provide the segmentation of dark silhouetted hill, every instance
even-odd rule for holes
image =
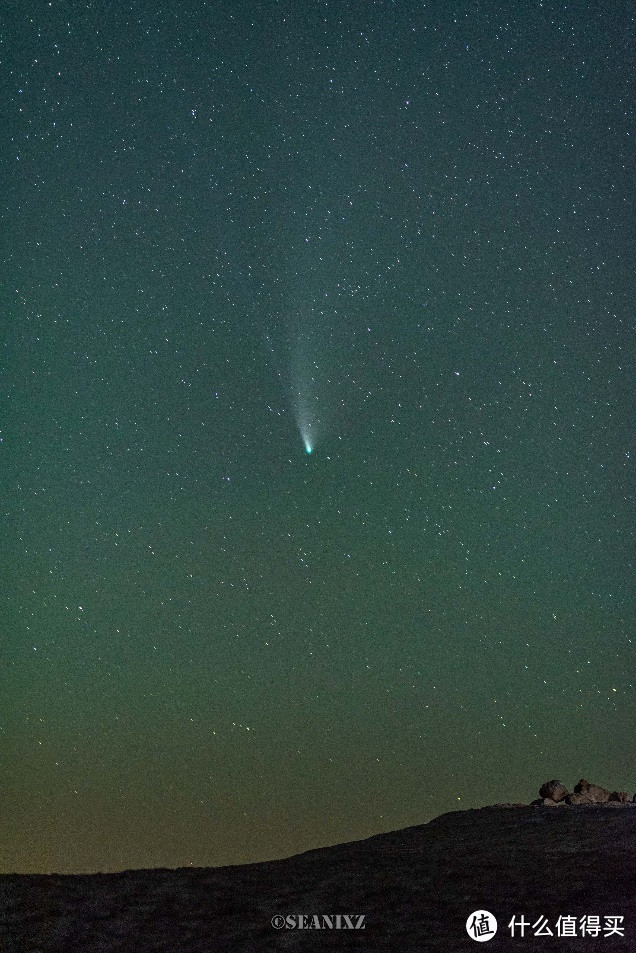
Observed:
[[[272,951],[362,950],[407,953],[457,953],[482,948],[494,951],[636,951],[636,805],[616,803],[560,805],[505,805],[445,814],[426,824],[277,861],[210,869],[155,869],[91,875],[5,875],[0,877],[0,951],[6,953],[249,953]],[[465,923],[471,912],[484,909],[495,915],[499,924],[496,936],[483,948],[468,936]],[[558,937],[556,921],[565,916],[574,917],[580,935],[580,917],[599,917],[599,936]],[[513,916],[535,924],[545,917],[554,937],[535,936],[529,926],[524,939],[511,937],[508,923]],[[337,915],[364,916],[365,929],[329,929],[329,918]],[[604,936],[607,916],[621,916],[624,935]],[[273,929],[273,916],[294,917],[294,928]],[[297,929],[299,914],[305,915],[312,928]]]

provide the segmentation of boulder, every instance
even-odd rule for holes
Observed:
[[[544,797],[537,799],[530,803],[534,806],[557,807],[565,805],[565,801],[556,801],[548,797]]]
[[[566,787],[558,780],[551,780],[542,785],[539,792],[541,798],[545,798],[550,799],[555,802],[563,801],[569,793]]]
[[[608,801],[613,802],[627,803],[632,800],[631,796],[627,792],[621,791],[615,791],[610,793]]]
[[[581,779],[574,788],[574,793],[584,795],[589,803],[604,803],[608,801],[610,797],[610,792],[606,789],[596,785],[592,784],[585,779]]]
[[[572,805],[591,805],[597,803],[588,798],[586,794],[577,793],[573,793],[568,795],[566,799],[566,803]]]

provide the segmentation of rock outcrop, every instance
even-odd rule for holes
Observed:
[[[591,783],[585,779],[581,779],[574,787],[573,792],[569,793],[567,788],[560,780],[552,780],[544,783],[539,790],[540,797],[530,803],[534,806],[552,807],[567,806],[579,806],[583,805],[621,807],[636,806],[636,794],[632,795],[624,791],[613,791]]]

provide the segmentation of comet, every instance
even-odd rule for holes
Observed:
[[[299,434],[306,454],[313,454],[322,435],[323,429],[321,409],[324,410],[324,402],[319,399],[319,390],[324,397],[324,385],[321,386],[324,375],[320,363],[321,357],[320,340],[314,331],[310,329],[292,334],[281,348],[286,354],[286,360],[279,361],[274,344],[268,334],[264,335],[265,346],[275,363],[277,373],[289,401]]]
[[[291,355],[292,406],[298,429],[306,454],[311,455],[314,451],[320,435],[321,425],[319,416],[318,381],[319,373],[317,343],[314,335],[306,333],[296,337],[292,344]]]

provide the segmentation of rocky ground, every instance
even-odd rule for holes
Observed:
[[[352,843],[316,850],[281,861],[211,869],[146,870],[94,875],[0,875],[0,953],[186,953],[343,950],[458,953],[479,948],[466,932],[466,921],[474,911],[485,910],[495,915],[499,927],[486,949],[506,951],[636,951],[636,803],[607,801],[555,805],[503,805],[445,814],[426,824]],[[508,925],[512,917],[528,921],[523,939],[517,925],[514,938]],[[273,928],[272,916],[294,917],[294,927]],[[329,921],[312,918],[341,914],[341,929],[329,928]],[[575,935],[559,935],[558,917],[577,918],[561,921],[561,932],[574,930]],[[613,936],[609,917],[622,917]],[[298,929],[298,915],[307,915],[306,928]],[[351,929],[363,914],[365,929]],[[581,935],[584,924],[592,934]]]

